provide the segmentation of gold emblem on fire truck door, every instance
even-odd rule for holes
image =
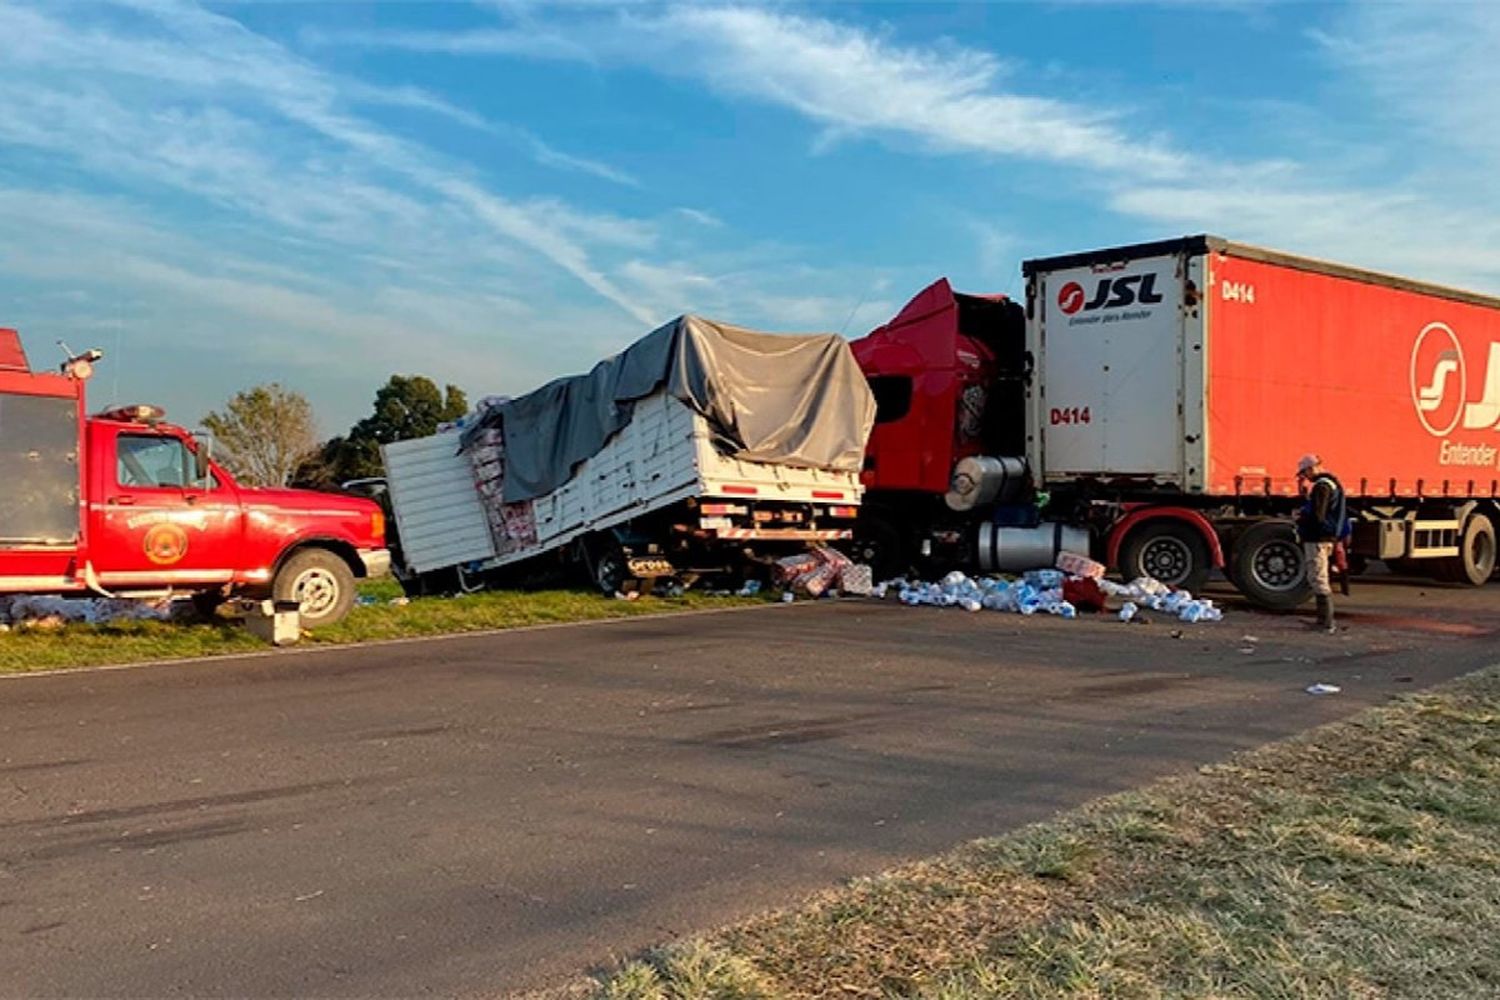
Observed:
[[[185,556],[188,546],[188,538],[186,532],[175,523],[165,522],[154,525],[145,533],[143,543],[145,555],[150,562],[157,565],[170,565],[178,562]]]

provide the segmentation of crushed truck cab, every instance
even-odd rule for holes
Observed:
[[[355,578],[384,574],[389,567],[383,511],[370,500],[321,492],[244,487],[211,459],[206,441],[167,421],[159,407],[133,406],[85,416],[85,384],[98,352],[69,359],[59,374],[32,372],[14,330],[0,330],[0,593],[40,593],[85,596],[150,597],[190,593],[204,610],[235,594],[299,601],[306,626],[328,625],[342,618],[353,604]]]

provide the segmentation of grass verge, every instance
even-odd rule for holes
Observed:
[[[1118,997],[1476,998],[1500,996],[1500,668],[1495,668],[1183,777],[1104,800],[1057,819],[830,891],[795,909],[661,950],[596,983],[595,996],[615,1000],[708,998],[897,997],[948,1000],[963,998]]]
[[[614,619],[677,611],[714,609],[761,602],[762,598],[710,597],[690,592],[680,598],[646,597],[633,601],[607,599],[593,592],[566,590],[485,592],[453,598],[420,598],[399,606],[388,602],[401,594],[393,580],[362,584],[361,593],[371,603],[353,608],[346,621],[311,634],[303,643],[311,646],[442,635],[544,624]],[[14,630],[0,635],[0,673],[21,673],[87,666],[254,652],[268,648],[236,622],[227,619],[212,623],[192,622],[126,621],[95,625],[73,623],[53,631]]]

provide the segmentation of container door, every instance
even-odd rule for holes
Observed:
[[[1181,257],[1172,255],[1044,273],[1036,277],[1032,348],[1039,360],[1033,414],[1040,441],[1041,465],[1048,480],[1081,476],[1120,476],[1186,485],[1182,472],[1183,275]]]

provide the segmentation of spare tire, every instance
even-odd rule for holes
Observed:
[[[1256,523],[1238,535],[1233,546],[1230,572],[1231,580],[1240,592],[1255,605],[1270,610],[1290,610],[1304,603],[1311,595],[1311,589],[1306,579],[1303,548],[1291,522],[1268,520]]]

